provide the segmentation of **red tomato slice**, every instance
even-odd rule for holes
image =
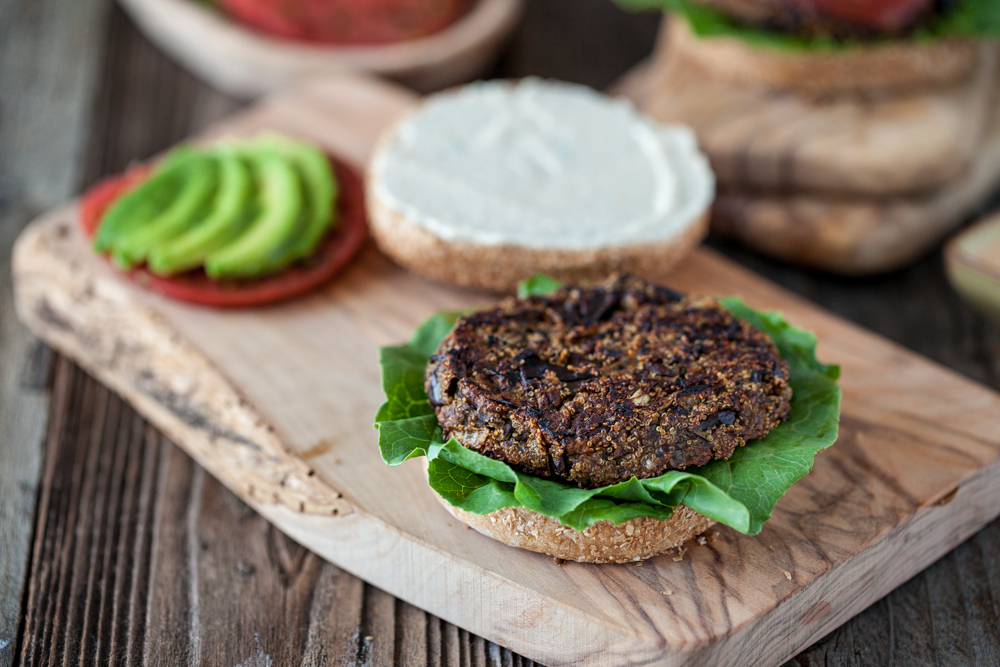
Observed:
[[[343,269],[362,246],[367,236],[362,181],[356,172],[337,160],[331,160],[339,184],[338,211],[338,225],[321,243],[313,255],[273,275],[252,279],[210,279],[199,269],[169,277],[156,276],[142,268],[133,269],[125,274],[136,283],[150,290],[181,301],[222,308],[259,306],[285,300],[307,292],[326,282]],[[117,198],[136,185],[148,174],[150,167],[145,165],[101,181],[84,194],[78,206],[79,222],[87,237],[93,236],[105,211]]]
[[[820,8],[832,16],[883,30],[899,30],[933,5],[933,0],[798,0],[801,4],[812,5]]]
[[[436,32],[458,19],[469,8],[470,0],[219,0],[220,6],[235,19],[268,34],[289,39],[338,44],[384,44],[416,38]]]

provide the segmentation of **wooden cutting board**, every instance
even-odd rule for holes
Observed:
[[[1000,513],[1000,396],[813,306],[705,249],[697,251],[673,273],[673,286],[706,293],[741,294],[754,306],[781,309],[791,321],[818,333],[820,359],[842,365],[843,415],[839,442],[818,456],[813,472],[790,490],[758,537],[746,537],[726,528],[715,528],[704,542],[639,565],[558,564],[548,557],[507,547],[463,527],[440,507],[426,485],[419,460],[389,470],[379,459],[372,417],[381,400],[376,348],[405,339],[433,311],[491,303],[492,296],[433,285],[404,272],[369,247],[343,275],[323,290],[285,306],[230,312],[187,306],[157,297],[125,281],[91,252],[77,231],[72,204],[39,218],[21,235],[13,261],[19,314],[34,331],[116,390],[210,471],[283,531],[338,565],[403,599],[547,665],[636,664],[742,666],[776,666],[925,567]],[[412,95],[375,81],[345,78],[316,81],[272,99],[214,128],[211,135],[278,129],[309,138],[361,166],[381,127],[414,104]]]

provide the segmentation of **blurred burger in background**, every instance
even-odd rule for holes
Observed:
[[[684,20],[675,22],[669,37],[675,51],[709,72],[741,82],[822,95],[852,92],[882,93],[916,87],[949,84],[972,74],[978,62],[976,40],[1000,36],[1000,3],[993,0],[622,0],[630,5],[655,4],[666,7]]]
[[[734,239],[779,259],[843,274],[862,275],[894,270],[919,258],[982,206],[1000,186],[1000,56],[1000,3],[996,0],[616,0],[625,7],[666,9],[668,14],[639,103],[643,110],[663,122],[691,124],[717,175],[719,190],[711,226],[716,237]]]

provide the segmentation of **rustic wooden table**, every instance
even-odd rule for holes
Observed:
[[[389,596],[316,557],[279,533],[208,475],[111,392],[33,339],[14,318],[10,282],[10,246],[27,221],[105,175],[162,149],[239,107],[240,103],[210,90],[156,52],[110,0],[0,0],[0,481],[0,667],[15,664],[215,664],[243,666],[357,664],[511,665],[531,662]],[[1000,521],[996,521],[947,556],[793,660],[789,665],[1000,665]],[[783,266],[732,248],[725,253],[828,308],[989,386],[1000,389],[1000,334],[963,304],[946,284],[937,251],[908,270],[869,280],[846,280]],[[497,76],[545,75],[605,87],[650,52],[659,18],[622,14],[607,0],[529,0],[526,17],[494,72]]]

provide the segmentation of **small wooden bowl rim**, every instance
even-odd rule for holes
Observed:
[[[414,77],[418,85],[437,88],[453,85],[469,78],[478,66],[489,62],[520,17],[524,0],[476,0],[469,12],[449,27],[426,37],[385,45],[327,45],[292,41],[268,36],[234,22],[209,7],[190,0],[118,0],[148,38],[208,82],[226,92],[238,95],[258,95],[284,86],[298,78],[342,71],[363,71],[405,79]]]

